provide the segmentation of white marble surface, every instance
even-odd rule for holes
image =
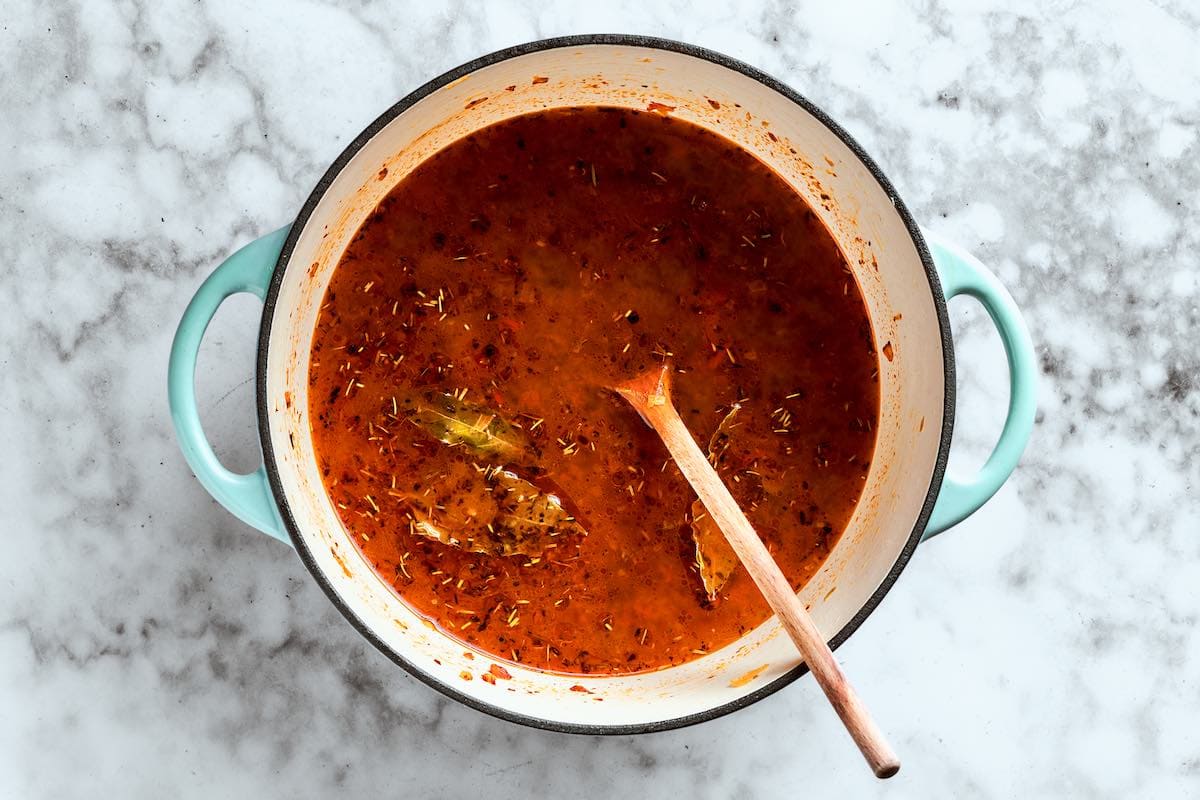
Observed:
[[[1200,224],[1200,13],[1187,1],[1089,3],[986,0],[970,11],[923,0],[836,11],[837,3],[594,2],[542,11],[522,2],[335,6],[182,2],[7,3],[0,21],[0,490],[0,797],[14,797],[646,796],[707,797],[1200,797],[1200,354]],[[164,372],[172,330],[196,285],[231,248],[288,220],[331,159],[376,114],[428,78],[486,51],[543,36],[597,31],[645,32],[708,45],[773,72],[833,114],[882,164],[919,220],[961,240],[995,268],[1023,307],[1039,347],[1043,376],[1037,429],[1019,472],[983,512],[919,550],[894,591],[839,653],[906,761],[896,780],[875,784],[807,678],[747,711],[691,729],[638,738],[574,738],[519,728],[456,705],[413,680],[362,641],[320,592],[292,551],[244,527],[209,500],[180,458],[167,417]],[[258,305],[242,296],[222,310],[202,354],[199,389],[209,431],[233,467],[254,464],[251,364]],[[955,463],[975,465],[998,429],[1005,393],[998,338],[968,303],[953,306],[962,386]]]

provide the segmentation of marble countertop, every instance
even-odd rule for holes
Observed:
[[[136,2],[11,3],[0,26],[0,431],[4,556],[0,561],[0,797],[536,796],[819,797],[1200,797],[1200,309],[1200,58],[1200,12],[1183,0],[1060,3],[984,0],[969,12],[917,1],[838,11],[826,2],[612,2],[539,10],[529,2],[332,5]],[[1043,376],[1036,430],[1019,471],[985,510],[919,550],[894,591],[838,653],[906,762],[894,781],[875,783],[807,677],[752,708],[698,727],[652,736],[602,739],[548,734],[492,719],[447,700],[397,669],[344,622],[290,549],[243,526],[208,498],[181,459],[168,419],[164,375],[171,335],[186,301],[224,253],[290,219],[328,162],[380,111],[430,77],[484,52],[531,39],[591,31],[639,32],[696,42],[750,62],[788,82],[839,120],[881,164],[919,220],[969,246],[1006,281],[1034,332]],[[202,353],[198,382],[208,431],[231,467],[254,466],[252,360],[259,305],[243,295],[223,306]],[[953,304],[961,396],[953,465],[977,466],[998,431],[1006,393],[1000,342],[975,305]]]

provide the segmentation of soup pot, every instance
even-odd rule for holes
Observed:
[[[645,37],[597,35],[539,41],[487,55],[432,80],[390,108],[357,137],[324,174],[292,224],[252,242],[228,258],[201,286],[182,317],[169,360],[169,394],[172,416],[184,455],[199,480],[218,502],[248,524],[294,547],[313,577],[354,627],[388,657],[431,686],[474,708],[520,723],[554,730],[590,733],[631,733],[667,729],[717,717],[760,700],[804,673],[798,654],[774,617],[725,648],[687,663],[644,674],[600,678],[548,673],[505,664],[513,679],[491,682],[476,678],[492,661],[419,618],[373,570],[350,539],[323,487],[311,439],[307,373],[318,309],[339,257],[376,204],[423,159],[461,137],[505,118],[547,108],[588,105],[654,108],[719,133],[756,155],[804,197],[839,242],[863,293],[878,344],[881,405],[876,452],[860,500],[844,535],[800,595],[834,648],[850,637],[893,585],[919,542],[963,520],[991,497],[1013,470],[1032,429],[1036,375],[1031,340],[1011,297],[987,269],[963,250],[919,227],[880,169],[844,130],[793,89],[743,63],[698,47]],[[257,358],[257,405],[263,464],[251,474],[234,474],[219,463],[202,432],[194,390],[194,366],[205,328],[223,299],[237,292],[252,292],[264,302]],[[998,328],[1006,351],[1011,382],[1007,419],[998,443],[982,470],[968,481],[944,477],[955,406],[954,358],[945,298],[961,294],[977,297]]]

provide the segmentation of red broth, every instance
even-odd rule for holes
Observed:
[[[542,670],[581,674],[634,673],[686,662],[731,643],[771,614],[745,569],[731,564],[723,586],[715,575],[721,541],[708,543],[712,597],[702,580],[694,537],[704,514],[661,443],[626,402],[605,388],[667,361],[673,366],[676,405],[699,444],[711,448],[723,476],[794,587],[799,588],[816,572],[843,531],[861,494],[874,449],[879,400],[876,346],[859,288],[831,235],[799,195],[755,157],[714,133],[657,113],[588,106],[534,113],[495,124],[445,147],[400,182],[363,224],[336,269],[318,319],[309,378],[314,444],[327,491],[349,533],[376,570],[414,611],[471,648]]]

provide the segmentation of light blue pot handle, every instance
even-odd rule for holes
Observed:
[[[973,256],[935,234],[923,229],[947,300],[958,295],[968,295],[977,299],[989,314],[1000,335],[1009,364],[1010,390],[1007,417],[998,442],[983,467],[972,479],[965,481],[946,475],[923,538],[927,539],[966,519],[994,495],[1014,470],[1031,434],[1036,410],[1037,373],[1035,353],[1027,327],[1011,295],[991,272]]]
[[[168,395],[172,419],[184,457],[200,482],[213,498],[241,520],[280,541],[291,544],[275,505],[264,465],[249,474],[239,474],[226,469],[217,458],[202,430],[195,393],[195,369],[199,347],[207,327],[219,306],[227,297],[240,292],[252,293],[263,300],[290,225],[252,242],[231,255],[201,285],[185,311],[173,341],[168,368]]]

